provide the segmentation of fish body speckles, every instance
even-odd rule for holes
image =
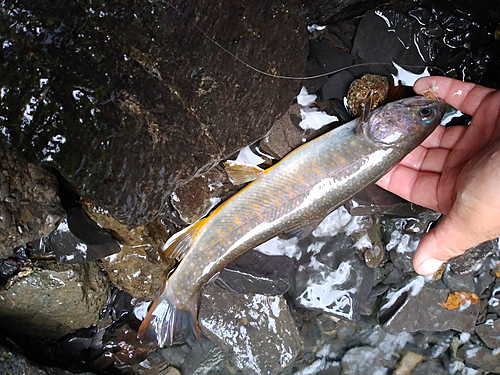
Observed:
[[[296,149],[274,166],[260,174],[256,179],[214,211],[208,217],[188,228],[165,249],[166,255],[183,255],[182,261],[168,281],[161,296],[156,302],[141,327],[140,334],[155,339],[160,345],[178,342],[187,331],[187,326],[197,327],[196,318],[198,298],[202,286],[234,259],[278,234],[300,229],[320,220],[355,194],[376,181],[403,157],[424,140],[439,123],[445,109],[443,101],[415,97],[391,103],[370,113],[365,121],[354,120]],[[429,121],[429,110],[434,117]]]

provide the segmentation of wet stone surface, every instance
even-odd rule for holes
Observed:
[[[26,270],[24,275],[20,274],[16,275],[5,288],[0,291],[0,324],[5,332],[14,333],[18,335],[31,335],[58,338],[74,330],[90,326],[96,323],[102,310],[106,303],[110,290],[109,281],[98,265],[94,263],[86,264],[60,265],[54,262],[42,261],[34,263],[32,268]]]
[[[286,303],[282,296],[268,296],[252,294],[238,294],[226,291],[214,285],[209,285],[203,289],[200,307],[200,324],[205,334],[229,353],[231,362],[239,369],[251,374],[272,374],[292,363],[302,347],[302,342]]]
[[[57,194],[58,188],[56,179],[49,170],[31,163],[26,162],[16,156],[0,143],[0,258],[6,258],[12,255],[15,248],[47,235],[55,229],[59,221],[63,219],[65,214]]]
[[[211,1],[200,0],[191,3],[173,2],[181,14],[166,4],[137,4],[132,1],[94,5],[75,3],[68,8],[66,2],[9,3],[2,14],[1,29],[5,62],[2,66],[2,119],[0,136],[2,141],[31,161],[53,166],[76,187],[85,200],[108,210],[113,217],[126,224],[135,226],[147,223],[161,213],[162,205],[177,185],[208,169],[241,148],[261,138],[270,128],[275,118],[284,114],[299,87],[297,81],[279,81],[244,68],[241,64],[214,44],[196,28],[209,31],[213,38],[237,55],[252,56],[252,64],[266,71],[283,72],[293,76],[302,75],[307,53],[307,39],[298,1],[275,5],[225,1],[214,8]],[[205,15],[194,22],[185,22],[195,14]]]

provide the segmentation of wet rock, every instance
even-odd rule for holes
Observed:
[[[466,364],[481,369],[491,372],[496,373],[500,372],[500,350],[491,350],[475,345],[467,345],[459,348],[457,355],[462,358],[464,358]]]
[[[496,319],[498,320],[490,321],[488,319],[487,323],[476,326],[475,332],[487,346],[491,349],[500,348],[500,319]]]
[[[322,85],[321,90],[321,100],[325,100],[336,99],[343,100],[348,90],[350,83],[355,79],[348,71],[342,71],[336,74],[335,74],[329,78],[327,82]]]
[[[416,366],[425,359],[425,357],[419,354],[411,352],[406,352],[408,353],[405,353],[400,363],[394,373],[394,375],[409,375],[413,374],[413,371]]]
[[[159,262],[157,253],[151,253],[151,249],[144,247],[137,248],[130,246],[123,246],[120,253],[102,259],[104,267],[109,276],[110,280],[114,285],[128,293],[135,298],[154,299],[155,295],[161,288],[167,268]]]
[[[172,193],[171,200],[172,205],[177,211],[184,222],[191,224],[197,221],[209,213],[209,211],[221,201],[221,197],[225,191],[223,183],[228,183],[229,181],[225,171],[215,168],[201,176],[194,179],[184,185],[179,187]]]
[[[413,375],[448,375],[449,373],[441,364],[435,361],[427,361],[422,363],[421,363],[416,366],[412,374]]]
[[[44,261],[34,262],[33,268],[21,275],[14,276],[15,280],[9,280],[8,289],[0,290],[0,324],[5,331],[17,335],[32,335],[58,338],[74,330],[84,327],[89,327],[98,321],[99,315],[107,300],[110,292],[109,281],[98,265],[94,263],[67,265],[60,265],[54,262]]]
[[[459,274],[467,273],[471,272],[489,256],[498,250],[498,239],[493,240],[485,242],[478,245],[466,251],[464,254],[452,259],[448,263],[453,271]]]
[[[382,365],[380,357],[380,350],[376,348],[366,347],[355,347],[346,352],[342,359],[342,375],[353,375],[373,373],[383,373],[387,372],[387,368]]]
[[[201,347],[198,343],[193,343],[192,350],[189,355],[185,358],[181,367],[181,371],[183,375],[204,375],[213,370],[227,361],[227,356],[223,349],[222,349],[213,342],[207,339],[203,339]]]
[[[293,260],[286,256],[269,256],[256,251],[250,251],[228,264],[220,274],[216,282],[221,285],[237,293],[248,294],[281,295],[287,292],[293,281],[295,264]]]
[[[386,297],[388,301],[385,305],[381,307],[380,321],[389,332],[398,332],[405,331],[409,332],[424,331],[443,331],[451,329],[461,332],[469,332],[473,331],[479,312],[479,304],[471,305],[467,307],[463,307],[452,310],[448,310],[439,304],[445,303],[450,292],[441,281],[429,283],[425,283],[423,277],[419,276],[410,282],[404,287],[395,292],[389,293]]]
[[[323,71],[322,73],[326,73],[346,67],[350,66],[352,63],[352,57],[350,53],[339,48],[335,44],[331,39],[326,39],[320,40],[313,40],[309,41],[309,57],[315,60],[319,65]]]
[[[67,217],[59,225],[55,231],[48,236],[43,238],[37,251],[49,252],[54,253],[59,263],[73,263],[92,262],[120,251],[120,246],[112,236],[105,230],[100,227],[88,217],[81,206],[67,210]]]
[[[74,373],[72,372],[57,368],[51,368],[41,367],[32,363],[20,354],[0,346],[0,373],[11,375],[70,375]],[[80,372],[81,375],[93,375],[93,373],[87,372]]]
[[[302,105],[294,104],[289,109],[284,116],[275,122],[268,135],[261,141],[259,145],[263,152],[267,153],[278,159],[282,158],[291,151],[299,146],[303,143],[304,131],[299,126],[302,119],[300,110]]]
[[[167,229],[159,217],[147,225],[130,229],[113,218],[104,210],[92,205],[85,205],[89,216],[116,237],[122,245],[120,253],[112,255],[102,259],[104,267],[114,285],[137,298],[153,299],[161,287],[163,275],[174,265],[174,261],[165,259],[162,263],[160,259],[160,253],[163,245],[169,237]]]
[[[369,295],[374,285],[374,272],[356,256],[350,241],[344,234],[339,234],[327,243],[321,242],[312,243],[307,251],[314,253],[310,258],[309,263],[300,265],[295,279],[296,287],[294,293],[296,303],[305,308],[318,310],[335,316],[354,321],[359,320],[359,303]]]
[[[58,188],[56,178],[45,168],[26,162],[11,152],[0,141],[0,160],[2,160],[0,167],[0,258],[6,258],[12,255],[15,248],[47,235],[55,229],[59,221],[64,217],[65,213],[57,194]]]
[[[299,88],[298,81],[277,80],[250,70],[203,35],[198,28],[211,32],[209,36],[241,58],[266,71],[293,76],[302,76],[307,53],[306,29],[300,16],[301,5],[298,1],[269,4],[222,2],[214,8],[212,2],[201,0],[187,4],[168,4],[106,3],[98,6],[74,3],[69,10],[63,1],[7,5],[1,39],[7,41],[3,72],[10,72],[2,94],[3,117],[1,138],[31,162],[42,162],[54,167],[75,186],[85,200],[108,210],[110,214],[124,224],[136,226],[149,222],[161,212],[163,203],[178,184],[213,166],[220,160],[262,137],[270,128],[275,118],[286,111]],[[30,21],[19,15],[30,13]],[[194,23],[190,21],[195,13],[199,15]]]
[[[280,296],[267,296],[255,294],[247,294],[243,295],[225,291],[214,285],[209,285],[203,289],[200,307],[199,320],[205,334],[230,354],[231,360],[236,367],[248,373],[261,374],[273,374],[290,364],[299,353],[302,343],[298,332],[285,300]]]
[[[442,279],[446,286],[452,291],[460,291],[472,293],[476,293],[476,287],[472,275],[468,274],[457,274],[449,269],[448,267],[444,274]]]

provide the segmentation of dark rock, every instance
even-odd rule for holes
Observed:
[[[448,375],[449,373],[441,364],[436,361],[428,361],[420,363],[416,366],[412,373],[412,375]]]
[[[330,39],[324,39],[322,40],[313,40],[309,41],[309,57],[315,60],[321,68],[323,73],[327,73],[352,65],[352,58],[351,54],[336,47]]]
[[[396,267],[401,273],[406,274],[414,272],[413,263],[414,252],[406,251],[400,251],[394,250],[390,252],[390,258],[393,263]],[[411,245],[410,249],[413,247],[412,243],[418,244],[419,240],[409,234],[406,234],[401,238],[402,242],[400,242],[398,246],[405,246],[404,243],[406,242]]]
[[[350,17],[361,14],[362,9],[368,9],[372,6],[382,3],[381,1],[352,0],[337,2],[327,2],[319,0],[302,0],[302,2],[305,14],[310,23],[324,22],[332,18],[337,19],[345,17]]]
[[[478,296],[482,298],[484,293],[490,286],[495,281],[495,277],[493,276],[488,272],[483,272],[474,278],[475,288],[475,292]]]
[[[165,201],[177,185],[210,168],[220,160],[262,137],[270,128],[275,118],[285,113],[298,89],[298,81],[274,79],[251,70],[225,52],[199,30],[203,30],[232,53],[262,70],[292,76],[303,76],[307,51],[305,27],[300,16],[301,4],[297,1],[271,4],[221,2],[216,7],[209,1],[200,0],[196,2],[159,3],[111,2],[96,6],[76,3],[68,7],[64,1],[6,5],[1,38],[10,42],[4,48],[2,107],[1,139],[31,162],[42,162],[55,168],[75,186],[85,201],[95,203],[124,224],[135,226],[144,224],[157,217]]]
[[[306,64],[306,71],[305,76],[309,77],[316,76],[320,75],[321,76],[316,78],[303,81],[303,85],[309,93],[313,93],[317,92],[328,79],[328,76],[322,76],[324,73],[324,71],[317,61],[313,59],[309,58]]]
[[[275,122],[269,133],[259,144],[262,151],[271,155],[278,159],[281,159],[291,151],[299,146],[303,143],[304,131],[299,126],[302,119],[300,110],[301,106],[297,104],[292,105],[284,116]]]
[[[491,349],[500,348],[500,319],[493,321],[487,321],[487,323],[476,326],[475,332],[487,346]]]
[[[199,177],[195,178],[186,184],[179,187],[172,193],[171,200],[172,205],[177,211],[184,222],[191,224],[197,221],[203,217],[215,206],[219,203],[224,192],[223,183],[230,182],[225,172],[218,168],[214,168]]]
[[[2,347],[0,347],[0,373],[8,375],[72,375],[72,372],[57,368],[53,368],[41,367],[32,363],[20,354]],[[94,375],[93,373],[87,372],[80,372],[81,375]]]
[[[58,189],[57,180],[47,169],[24,161],[5,148],[0,141],[0,158],[1,162],[0,169],[0,258],[6,258],[12,255],[15,248],[47,235],[55,229],[58,223],[64,216],[64,211],[57,193]]]
[[[383,373],[387,372],[387,368],[381,364],[380,350],[376,348],[366,347],[355,347],[346,352],[342,359],[342,375],[353,375],[373,373]]]
[[[472,275],[468,274],[457,274],[448,267],[444,274],[442,279],[443,281],[450,291],[460,291],[472,293],[476,293],[476,286],[473,279]]]
[[[15,335],[34,335],[58,338],[74,330],[96,324],[102,309],[105,305],[110,292],[109,281],[98,265],[93,263],[62,265],[47,261],[34,262],[34,268],[28,269],[9,280],[8,289],[0,290],[0,324],[3,330],[10,333],[14,330]]]
[[[459,274],[467,273],[471,272],[489,256],[498,250],[498,239],[493,240],[485,242],[478,245],[466,251],[464,254],[452,259],[448,263],[453,271]]]
[[[359,319],[359,301],[365,300],[370,293],[374,285],[374,271],[358,258],[349,242],[341,239],[347,237],[341,234],[336,236],[323,246],[317,255],[311,256],[309,264],[299,266],[295,280],[296,286],[294,293],[296,303],[300,306],[310,309],[314,309],[346,319],[355,321]],[[338,247],[339,241],[342,246]]]
[[[0,284],[5,284],[5,283],[8,279],[19,271],[20,267],[20,265],[16,260],[12,259],[7,259],[3,261],[2,261],[0,265]]]
[[[457,354],[459,357],[464,358],[466,364],[472,366],[491,372],[496,373],[500,373],[500,353],[498,349],[493,351],[476,345],[467,345],[462,347],[458,350]]]
[[[120,251],[120,246],[112,236],[105,230],[100,227],[87,216],[81,206],[68,210],[68,217],[62,221],[54,232],[40,241],[40,248],[36,250],[54,253],[59,263],[73,263],[92,262]],[[74,228],[79,228],[75,232]],[[83,231],[86,235],[81,235]]]
[[[295,264],[293,260],[286,256],[269,256],[256,251],[250,251],[228,264],[220,274],[217,280],[217,283],[237,293],[246,294],[280,295],[287,292],[293,280]]]
[[[250,374],[273,374],[290,364],[298,354],[302,346],[302,342],[285,300],[280,296],[267,296],[255,294],[238,294],[225,291],[214,285],[209,285],[203,289],[200,305],[199,321],[204,333],[230,354],[231,360],[236,367]]]
[[[354,78],[348,71],[342,71],[330,77],[327,82],[322,85],[321,90],[321,100],[338,99],[342,100],[346,96],[349,86],[354,79]]]
[[[374,310],[375,305],[379,299],[378,297],[385,293],[389,289],[389,285],[381,284],[377,284],[372,290],[370,294],[364,299],[360,301],[359,306],[359,311],[360,315],[364,315],[368,316],[372,314]]]
[[[193,343],[192,350],[184,360],[181,367],[182,373],[184,375],[204,375],[214,369],[225,361],[227,356],[223,349],[208,339],[204,338],[200,346],[198,343]]]
[[[441,281],[430,283],[425,283],[423,277],[420,276],[414,279],[403,288],[395,292],[389,293],[386,297],[389,301],[381,309],[380,319],[383,324],[385,329],[390,332],[443,331],[452,329],[461,332],[472,332],[475,326],[476,320],[479,313],[479,304],[472,305],[466,308],[458,308],[451,311],[440,305],[445,303],[450,292]]]

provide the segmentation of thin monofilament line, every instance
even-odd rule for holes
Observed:
[[[231,52],[211,37],[193,21],[189,20],[188,21],[211,42],[219,48],[231,56],[236,60],[252,70],[260,74],[273,78],[289,80],[309,80],[328,76],[352,68],[375,65],[394,65],[393,63],[383,62],[360,63],[316,75],[299,77],[280,75],[269,73],[254,67]],[[164,1],[167,5],[187,19],[187,15],[176,7],[168,2]],[[425,65],[399,65],[403,67],[425,68]],[[438,69],[445,75],[446,75],[444,71],[438,67],[428,66],[433,68]]]

